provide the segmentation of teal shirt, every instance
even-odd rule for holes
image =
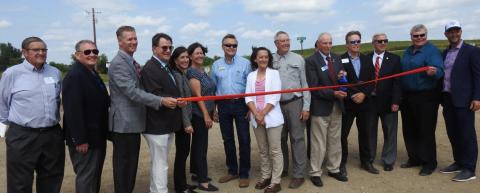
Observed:
[[[408,47],[405,51],[403,56],[401,60],[402,68],[403,72],[415,69],[426,66],[432,66],[437,68],[437,73],[433,76],[429,76],[424,72],[408,75],[401,77],[401,86],[404,91],[422,91],[435,89],[437,85],[439,79],[444,76],[444,70],[443,59],[441,53],[439,49],[429,42],[427,42],[422,48],[413,53],[413,46]]]

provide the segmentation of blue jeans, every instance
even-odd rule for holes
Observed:
[[[218,106],[219,120],[222,137],[224,142],[224,146],[226,157],[226,164],[228,168],[228,173],[232,175],[239,175],[240,178],[249,178],[250,162],[250,154],[251,150],[250,143],[249,122],[247,118],[248,109],[243,99],[234,99],[232,100],[224,100],[217,102]],[[234,129],[233,125],[234,121],[238,139],[239,146],[240,168],[237,161],[236,148],[234,134]]]

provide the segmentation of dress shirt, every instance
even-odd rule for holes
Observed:
[[[379,62],[379,66],[381,69],[381,67],[383,60],[383,59],[385,52],[380,53],[382,54],[378,54],[375,52],[373,52],[372,63],[375,69],[376,58],[379,57],[380,57]]]
[[[350,53],[348,53],[349,57],[350,60],[353,66],[357,77],[359,77],[360,72],[360,68],[361,64],[359,54],[357,57],[353,58]]]
[[[463,40],[455,47],[449,47],[444,63],[445,71],[444,80],[443,82],[444,86],[443,91],[446,92],[450,92],[451,83],[450,85],[450,83],[452,68],[453,70],[454,64],[460,49],[463,44]]]
[[[292,52],[288,52],[284,55],[276,54],[278,53],[273,54],[273,68],[279,71],[282,85],[282,90],[304,88],[309,88],[306,79],[305,66],[305,62],[303,58],[299,55]],[[295,96],[299,97],[303,96],[303,111],[309,111],[310,107],[310,103],[311,97],[309,91],[303,91],[305,92],[285,93],[281,94],[281,101],[286,101],[291,99]]]
[[[406,91],[423,91],[435,89],[437,86],[437,80],[441,78],[444,74],[443,60],[439,49],[429,42],[428,42],[414,53],[413,50],[413,46],[408,47],[405,51],[401,60],[403,72],[427,66],[431,66],[436,67],[437,71],[434,76],[429,76],[425,72],[413,74],[400,77],[402,89]]]
[[[227,63],[225,58],[221,58],[214,62],[212,68],[211,73],[211,77],[217,87],[216,95],[237,94],[244,93],[246,85],[246,79],[251,70],[250,62],[246,59],[242,57],[238,56],[234,56],[231,65]]]
[[[7,124],[11,122],[26,127],[37,128],[55,126],[59,121],[59,111],[61,84],[61,75],[59,70],[45,63],[41,69],[37,69],[26,60],[22,63],[11,67],[4,72],[0,81],[0,122]]]
[[[171,70],[166,63],[161,60],[154,55],[153,54],[153,58],[154,58],[158,61],[159,61],[162,66],[163,69],[165,69],[176,86],[176,82],[173,74]]]

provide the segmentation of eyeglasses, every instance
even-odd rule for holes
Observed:
[[[427,35],[425,33],[423,34],[414,35],[412,34],[413,39],[414,38],[423,38]]]
[[[361,43],[361,40],[352,40],[354,41],[349,41],[349,45],[350,44],[356,45]]]
[[[174,48],[174,46],[161,46],[160,48],[164,51],[168,51],[168,50],[172,51]]]
[[[230,48],[236,48],[239,46],[236,44],[224,44],[223,46]]]
[[[44,52],[45,53],[49,50],[45,48],[36,48],[34,49],[28,49],[26,50],[32,51],[36,53]]]
[[[384,39],[382,40],[375,40],[376,43],[381,44],[387,44],[388,43],[388,39]]]
[[[82,51],[77,51],[79,52],[83,52],[83,54],[87,56],[91,54],[92,52],[94,55],[98,55],[99,54],[99,50],[97,49],[89,49]]]
[[[280,40],[275,40],[281,43],[291,42],[290,41],[290,39],[284,39]]]

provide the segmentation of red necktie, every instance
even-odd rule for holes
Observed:
[[[338,84],[337,79],[337,75],[336,77],[335,70],[333,65],[333,61],[332,61],[330,56],[328,56],[326,57],[328,68],[330,78],[332,81],[333,85],[337,85]]]
[[[138,77],[140,77],[141,68],[139,64],[134,60],[133,64],[134,64],[136,71]]]
[[[378,79],[379,78],[380,64],[380,58],[381,57],[377,56],[375,64],[375,79]]]

